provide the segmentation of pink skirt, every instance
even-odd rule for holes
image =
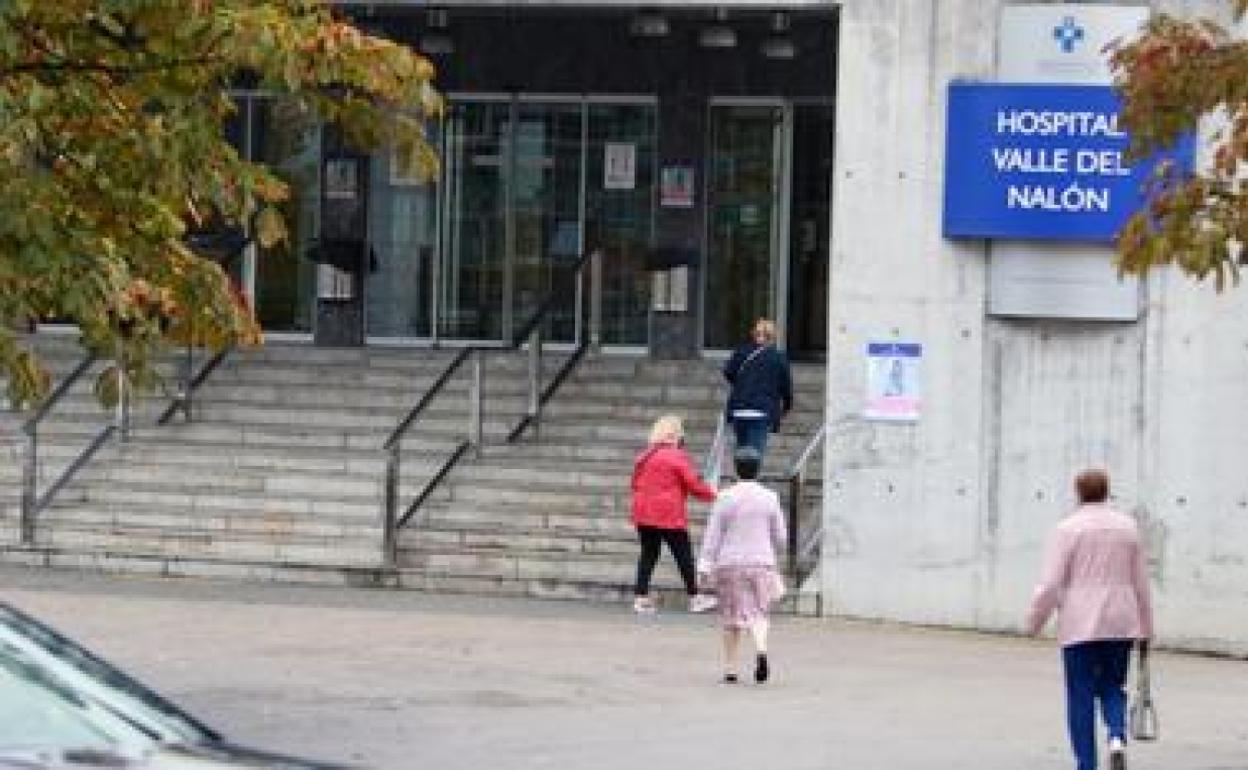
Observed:
[[[726,628],[748,628],[753,622],[767,617],[770,605],[782,595],[780,577],[774,568],[761,566],[740,566],[736,567],[720,567],[715,570],[717,593],[722,624]]]

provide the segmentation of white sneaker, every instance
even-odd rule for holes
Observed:
[[[718,606],[718,600],[715,596],[706,594],[699,594],[690,598],[689,603],[689,611],[693,613],[698,613],[705,612]]]
[[[639,596],[634,599],[633,606],[633,612],[640,614],[656,614],[656,606],[654,602],[651,598],[644,596]]]
[[[1109,770],[1126,770],[1125,744],[1120,738],[1112,738],[1109,743]]]

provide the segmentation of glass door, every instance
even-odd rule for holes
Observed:
[[[373,154],[371,161],[369,223],[370,262],[365,285],[367,334],[375,338],[408,340],[432,337],[433,300],[438,221],[438,186],[435,180],[424,177],[420,169],[409,168],[393,149],[387,148]],[[430,140],[436,143],[441,141],[436,127],[430,126]]]
[[[311,333],[313,321],[314,287],[316,264],[306,257],[319,236],[320,214],[320,195],[321,123],[296,102],[256,94],[248,99],[248,133],[245,150],[249,158],[268,165],[288,184],[291,197],[281,206],[289,237],[286,241],[268,249],[251,249],[244,270],[250,278],[243,283],[254,292],[255,311],[262,328],[271,332]]]
[[[579,103],[552,104],[522,101],[515,106],[516,118],[512,142],[514,163],[509,211],[511,217],[510,272],[511,322],[505,330],[505,337],[514,333],[534,316],[543,301],[555,291],[559,297],[547,331],[553,341],[570,342],[575,338],[575,274],[571,271],[583,248],[581,221],[583,142],[583,106]]]
[[[443,210],[444,216],[441,275],[437,301],[439,336],[453,339],[501,340],[510,319],[505,318],[509,231],[507,204],[511,179],[511,105],[507,101],[458,103],[452,106],[448,119],[444,158]]]
[[[602,342],[609,345],[642,346],[648,343],[651,275],[647,270],[647,256],[652,244],[655,218],[656,112],[654,103],[590,103],[588,110],[587,154],[586,233],[587,248],[600,248],[603,255]]]
[[[784,105],[715,103],[711,106],[708,182],[708,247],[704,299],[704,347],[710,349],[730,349],[743,341],[753,320],[763,316],[778,320],[778,329],[784,329],[786,269],[788,246],[788,164],[790,137],[790,112]]]

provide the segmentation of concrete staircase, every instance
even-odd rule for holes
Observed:
[[[381,526],[385,436],[451,360],[453,352],[416,349],[331,350],[302,345],[274,345],[232,355],[197,394],[194,423],[153,424],[169,398],[146,398],[137,403],[131,440],[110,443],[39,518],[35,545],[18,544],[17,494],[20,471],[13,415],[6,421],[8,442],[0,442],[0,559],[10,562],[134,572],[407,587],[428,590],[615,600],[628,596],[636,557],[635,537],[628,523],[630,465],[655,417],[672,411],[685,417],[690,450],[699,464],[712,437],[725,392],[715,362],[664,363],[606,354],[587,357],[545,411],[540,429],[509,445],[503,439],[523,412],[526,362],[522,353],[491,353],[487,363],[486,446],[480,456],[469,454],[428,500],[416,521],[401,532],[399,570],[382,567]],[[465,433],[468,424],[467,367],[430,406],[405,441],[401,501],[405,507]],[[74,389],[42,427],[42,489],[109,416],[94,401],[88,380]],[[823,404],[823,367],[795,366],[797,405],[769,450],[767,471],[787,465],[821,421]],[[39,346],[59,373],[69,371],[81,356],[72,339],[40,337]],[[679,582],[666,556],[655,576],[658,589],[674,592]],[[695,504],[693,532],[699,534],[707,507]],[[547,379],[563,357],[546,356]]]
[[[34,547],[17,545],[18,452],[10,445],[0,485],[4,486],[3,559],[27,563],[130,571],[308,581],[381,583],[381,505],[384,437],[448,363],[453,353],[427,350],[332,350],[301,346],[270,345],[258,350],[233,353],[196,396],[195,422],[157,426],[154,420],[170,399],[154,396],[138,400],[129,441],[111,441],[39,517]],[[467,427],[466,382],[454,381],[421,421],[422,432],[406,449],[404,494],[410,497]],[[41,430],[41,490],[87,442],[89,435],[107,420],[85,379],[57,407]],[[491,395],[495,410],[486,429],[500,436],[522,402],[514,371],[522,363],[505,357],[493,365],[500,373]],[[68,372],[81,354],[69,339],[39,339],[39,346],[58,373]],[[162,366],[172,383],[172,364]]]
[[[539,434],[512,445],[488,447],[480,460],[460,466],[432,501],[419,525],[403,532],[400,584],[433,590],[499,593],[547,597],[619,600],[629,597],[637,551],[635,536],[629,524],[629,484],[633,456],[643,446],[652,420],[668,412],[684,416],[690,452],[699,465],[712,439],[725,393],[716,362],[659,363],[641,359],[600,356],[588,359],[547,409]],[[765,471],[780,471],[789,464],[818,426],[823,412],[823,369],[815,366],[795,366],[796,407],[770,445]],[[677,572],[666,555],[656,573],[656,587],[669,594],[680,593]],[[700,534],[708,506],[692,505],[695,542]]]

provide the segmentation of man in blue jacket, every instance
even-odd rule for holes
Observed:
[[[726,417],[735,430],[737,447],[750,446],[758,451],[760,458],[764,455],[769,433],[778,430],[781,419],[792,407],[792,378],[787,358],[775,345],[775,324],[766,318],[757,320],[751,331],[751,341],[736,350],[723,368],[724,376],[732,386],[726,409]]]

